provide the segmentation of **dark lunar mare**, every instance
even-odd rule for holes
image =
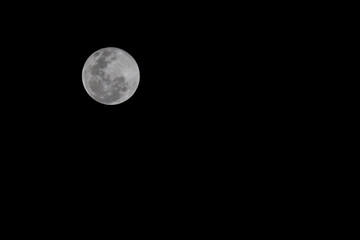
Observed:
[[[120,88],[121,91],[126,92],[128,88],[128,84],[123,76],[121,76],[114,79],[114,80],[116,88],[116,90],[119,90]]]
[[[103,55],[101,56],[107,57],[111,55],[112,53],[112,52],[108,50],[104,50],[103,53]]]
[[[112,81],[114,82],[118,85],[123,85],[125,82],[125,78],[122,76],[116,78]]]
[[[102,53],[102,54],[97,60],[95,64],[91,69],[91,74],[95,76],[100,75],[101,75],[102,71],[101,70],[105,69],[109,62],[104,59],[112,54],[112,52],[105,49]],[[93,55],[95,56],[98,52],[97,52]]]
[[[96,51],[98,52],[95,52],[93,56],[95,57],[99,56],[101,52],[100,51]]]
[[[94,78],[91,78],[90,82],[89,80],[89,86],[92,91],[97,95],[101,95],[103,92],[103,86],[101,82],[102,81],[98,81]]]
[[[108,63],[109,62],[105,61],[105,58],[101,57],[96,61],[96,63],[91,69],[91,74],[95,76],[101,75],[100,74],[101,70],[106,68],[106,67]]]

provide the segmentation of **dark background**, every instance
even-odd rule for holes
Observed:
[[[322,52],[323,41],[316,37],[323,28],[322,24],[306,23],[301,7],[269,3],[238,4],[216,3],[155,3],[135,2],[131,4],[89,3],[77,6],[70,3],[46,3],[30,3],[4,8],[1,16],[3,48],[2,104],[3,178],[12,191],[28,196],[49,196],[39,204],[55,204],[59,199],[65,203],[57,210],[74,216],[70,209],[77,209],[78,216],[89,216],[88,206],[96,199],[103,197],[107,202],[103,209],[123,201],[127,203],[119,207],[137,205],[130,211],[147,213],[149,222],[153,215],[159,215],[158,209],[168,208],[192,217],[195,211],[200,218],[233,211],[231,201],[236,202],[238,193],[244,191],[249,203],[255,202],[259,187],[270,190],[282,184],[292,184],[290,180],[303,165],[289,160],[307,158],[307,150],[316,148],[317,133],[310,135],[308,124],[318,124],[316,117],[302,114],[309,111],[316,115],[321,107],[321,102],[309,109],[309,100],[318,89],[313,82],[319,75],[310,71],[321,66],[318,59]],[[130,53],[138,63],[140,71],[140,84],[134,95],[124,103],[114,106],[101,105],[89,97],[82,84],[82,68],[87,58],[95,51],[105,47],[118,47]],[[314,18],[316,10],[308,10],[305,19]],[[217,212],[212,206],[220,205],[224,209]],[[314,44],[317,50],[309,52]]]
[[[5,78],[3,90],[4,133],[7,137],[7,146],[25,148],[14,153],[22,155],[25,151],[29,157],[39,159],[60,159],[79,166],[90,160],[96,165],[101,162],[116,166],[124,164],[134,164],[135,159],[146,168],[171,164],[175,166],[188,162],[184,167],[199,168],[221,165],[223,159],[236,159],[274,151],[273,143],[287,144],[297,121],[309,122],[301,113],[307,108],[302,106],[316,90],[310,80],[317,77],[317,73],[310,75],[310,71],[320,66],[317,58],[322,48],[309,58],[309,44],[322,46],[316,35],[323,27],[310,22],[314,29],[300,16],[301,7],[295,6],[276,4],[235,4],[196,3],[169,4],[161,3],[133,3],[105,6],[88,4],[79,6],[64,3],[54,4],[23,4],[20,10],[13,7],[6,8],[10,15],[3,15],[4,71]],[[114,106],[106,106],[93,100],[84,89],[81,76],[84,63],[93,52],[103,47],[117,47],[130,53],[138,63],[140,71],[140,84],[135,94],[125,103]],[[314,18],[316,10],[308,10],[306,18]],[[301,124],[296,131],[303,129]]]
[[[74,6],[67,4],[38,4],[27,6],[31,11],[22,10],[9,17],[10,24],[5,24],[7,45],[6,50],[11,60],[7,64],[12,70],[7,72],[14,76],[20,74],[24,80],[8,83],[19,91],[19,98],[13,98],[11,91],[6,91],[7,101],[5,106],[8,122],[12,127],[14,142],[22,141],[21,146],[28,146],[31,154],[39,154],[39,158],[52,158],[55,153],[66,159],[84,159],[98,155],[102,159],[104,149],[114,157],[115,152],[122,151],[122,156],[105,160],[119,162],[131,162],[125,154],[129,154],[133,158],[154,158],[158,159],[191,158],[200,158],[195,154],[203,154],[199,148],[209,139],[222,132],[233,116],[238,115],[237,102],[244,97],[226,94],[244,73],[238,72],[239,76],[232,75],[228,78],[229,73],[236,64],[246,61],[238,56],[238,42],[245,44],[238,37],[242,30],[235,28],[237,21],[235,14],[230,8],[218,9],[210,4],[198,5],[185,4],[181,5],[147,4],[122,4],[120,6],[104,7],[97,5]],[[115,106],[107,106],[98,103],[89,97],[82,84],[82,68],[87,58],[95,51],[105,47],[118,47],[130,53],[138,63],[140,71],[140,84],[135,94],[123,104]]]
[[[307,21],[316,19],[316,8],[307,8],[306,17],[302,17],[301,6],[261,3],[247,4],[181,3],[124,3],[107,6],[88,4],[78,6],[65,3],[23,4],[20,9],[12,6],[3,9],[10,13],[2,15],[4,49],[2,106],[4,126],[4,134],[8,147],[24,149],[13,153],[22,155],[25,151],[29,158],[44,159],[60,159],[79,166],[90,160],[96,165],[103,161],[111,165],[134,164],[133,158],[146,167],[167,164],[190,163],[199,168],[213,165],[222,165],[220,159],[236,159],[272,151],[274,142],[287,145],[294,129],[300,131],[307,128],[295,122],[300,120],[305,123],[312,121],[301,114],[307,107],[307,102],[317,90],[312,80],[320,76],[311,71],[321,66],[319,57],[322,53],[323,41],[317,37],[324,28],[320,21]],[[114,106],[106,106],[91,99],[83,87],[81,76],[83,66],[87,58],[96,50],[109,46],[121,48],[131,54],[138,63],[140,71],[140,84],[135,94],[125,103]],[[316,46],[315,51],[310,52],[311,46]]]

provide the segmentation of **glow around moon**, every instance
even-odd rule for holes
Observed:
[[[123,50],[112,47],[101,49],[93,53],[87,60],[83,68],[82,77],[84,86],[88,94],[96,101],[108,105],[115,105],[126,101],[134,94],[139,84],[140,76],[138,65],[131,55]]]

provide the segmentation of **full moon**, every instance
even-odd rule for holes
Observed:
[[[82,75],[83,84],[88,94],[97,102],[107,105],[115,105],[126,101],[134,94],[139,84],[140,76],[138,65],[132,56],[128,53],[118,48],[108,47],[109,48],[104,48],[94,52],[87,60],[83,68]]]

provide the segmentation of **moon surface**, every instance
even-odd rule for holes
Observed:
[[[140,76],[138,65],[132,56],[125,51],[118,48],[110,47],[106,48],[103,48],[93,53],[87,60],[83,68],[82,77],[84,86],[88,94],[95,100],[100,103],[107,105],[115,105],[126,101],[134,94],[139,84]]]

